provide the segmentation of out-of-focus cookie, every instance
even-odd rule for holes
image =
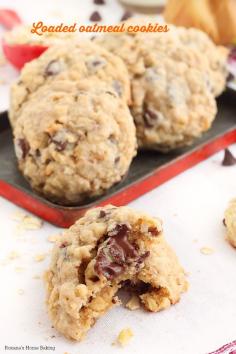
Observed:
[[[131,110],[136,124],[139,147],[166,151],[191,144],[197,138],[210,128],[217,112],[216,103],[214,98],[216,83],[215,74],[210,68],[210,64],[195,47],[189,44],[183,43],[186,38],[181,39],[183,29],[177,29],[171,25],[168,33],[142,33],[134,35],[126,33],[113,35],[100,37],[96,41],[109,50],[118,55],[124,60],[129,71],[131,80],[132,100]]]
[[[218,96],[225,90],[228,73],[227,66],[227,59],[229,54],[229,50],[223,46],[217,46],[206,33],[200,30],[193,28],[187,29],[183,27],[176,27],[179,39],[182,43],[190,48],[196,49],[200,54],[202,56],[203,64],[207,68],[207,61],[209,65],[208,69],[208,76],[209,84],[214,95]]]
[[[10,120],[13,127],[16,120],[22,109],[33,93],[37,91],[42,85],[49,84],[56,80],[64,81],[69,80],[77,82],[83,79],[90,79],[97,78],[109,85],[128,103],[130,99],[130,85],[129,76],[125,65],[121,59],[113,54],[89,41],[74,42],[68,41],[63,45],[59,45],[51,47],[38,58],[25,65],[17,82],[13,84],[11,89],[10,112]]]
[[[230,243],[232,246],[236,248],[236,199],[233,199],[229,204],[228,208],[226,209],[225,214],[224,222],[227,229],[227,239]]]
[[[136,124],[138,141],[139,147],[167,151],[192,144],[195,139],[200,137],[203,133],[209,129],[216,115],[217,109],[215,100],[202,73],[195,67],[194,63],[197,58],[194,52],[184,47],[170,47],[167,54],[160,52],[157,56],[151,51],[144,49],[143,54],[144,63],[146,68],[143,74],[135,76],[132,80],[132,94],[133,100],[131,110],[133,116]]]
[[[90,79],[79,83],[63,80],[53,82],[38,89],[24,105],[15,124],[14,135],[15,148],[20,170],[35,190],[51,201],[66,205],[76,204],[88,197],[93,197],[101,194],[113,185],[121,180],[128,170],[136,151],[136,142],[135,127],[132,117],[126,104],[110,87],[94,79]]]
[[[120,302],[116,295],[119,289],[128,287],[132,291],[138,295],[141,303],[146,310],[156,312],[165,309],[179,301],[182,292],[186,291],[188,286],[183,270],[174,252],[166,242],[163,235],[161,221],[126,207],[117,208],[110,205],[103,208],[97,208],[89,211],[68,230],[62,236],[53,249],[51,265],[45,276],[47,291],[47,299],[48,311],[54,327],[60,332],[70,339],[81,340],[98,319],[111,308]]]
[[[158,57],[159,53],[163,53],[168,56],[168,51],[176,47],[182,48],[183,46],[190,49],[190,57],[194,55],[191,53],[196,52],[195,56],[196,58],[194,64],[196,69],[199,69],[206,80],[210,89],[215,96],[219,96],[224,91],[228,74],[227,65],[227,61],[229,50],[225,47],[216,45],[207,34],[200,30],[193,28],[176,27],[173,25],[168,25],[169,32],[152,32],[122,33],[112,34],[96,37],[95,42],[115,54],[121,57],[125,62],[132,77],[142,72],[144,65],[142,58],[142,51],[140,54],[140,48],[144,47],[146,52],[148,50]],[[132,19],[126,22],[126,29],[130,24],[137,23],[147,26],[150,20],[145,18],[139,19]]]

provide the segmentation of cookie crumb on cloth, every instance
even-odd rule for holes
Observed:
[[[201,253],[205,255],[210,255],[214,253],[214,250],[212,248],[208,247],[202,247],[200,250]]]
[[[17,211],[17,212],[13,214],[12,219],[19,222],[18,228],[21,230],[21,229],[26,230],[36,230],[40,229],[43,225],[43,221],[40,219],[28,214],[25,214],[21,212]]]
[[[121,345],[122,346],[123,346],[127,345],[133,336],[133,333],[131,329],[129,328],[123,328],[125,329],[121,330],[117,338],[117,343]]]
[[[42,261],[46,258],[47,254],[38,254],[34,256],[34,260],[37,262],[41,262]]]

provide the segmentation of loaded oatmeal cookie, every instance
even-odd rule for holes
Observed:
[[[54,327],[68,338],[76,340],[82,340],[87,332],[101,316],[114,306],[120,303],[117,295],[118,289],[127,287],[138,294],[141,303],[147,311],[156,312],[165,309],[179,301],[182,292],[186,291],[188,287],[183,270],[174,252],[166,242],[163,235],[161,221],[126,207],[118,208],[110,205],[103,208],[98,208],[90,210],[69,229],[65,232],[53,249],[50,269],[46,272],[45,277],[47,292],[47,301],[48,311]]]
[[[71,205],[76,204],[88,197],[93,197],[101,194],[113,185],[121,180],[128,170],[136,151],[136,139],[134,123],[126,104],[111,87],[91,79],[77,83],[66,80],[56,81],[39,88],[24,105],[24,109],[20,111],[15,125],[14,136],[15,150],[21,172],[29,182],[34,190],[38,192],[48,199],[63,205]]]
[[[56,80],[60,80],[63,86],[63,81],[71,81],[77,82],[83,79],[96,79],[104,82],[117,92],[126,102],[130,100],[130,83],[127,70],[122,60],[118,57],[101,48],[90,41],[83,41],[77,42],[69,41],[62,45],[57,45],[50,48],[38,58],[25,65],[17,82],[11,87],[10,120],[13,127],[15,122],[25,105],[30,99],[33,93],[37,92],[39,88]]]
[[[195,138],[200,137],[202,133],[209,129],[216,115],[216,103],[213,95],[219,80],[216,76],[217,70],[212,70],[209,63],[194,46],[187,45],[181,38],[182,29],[176,29],[170,26],[171,30],[167,33],[142,33],[134,35],[124,34],[111,35],[111,37],[99,37],[96,42],[118,55],[124,60],[128,68],[131,80],[132,98],[131,111],[135,121],[137,129],[138,143],[141,148],[149,148],[166,151],[191,144]]]
[[[236,248],[236,199],[233,199],[229,204],[229,205],[225,213],[224,223],[227,229],[227,239],[230,243],[232,246]]]
[[[143,49],[144,53],[148,51],[152,52],[154,56],[165,55],[169,55],[169,50],[175,47],[190,49],[190,54],[184,58],[178,58],[187,61],[190,65],[194,64],[195,67],[200,70],[214,96],[219,96],[225,89],[227,77],[229,73],[227,69],[227,62],[229,51],[226,47],[216,45],[205,32],[194,28],[175,27],[174,25],[168,25],[169,31],[164,33],[160,32],[155,32],[121,33],[104,35],[95,38],[95,42],[123,59],[128,68],[131,78],[143,72],[147,66],[143,58]],[[140,23],[145,25],[151,20],[144,18],[139,19],[132,19],[126,22],[127,27],[131,24],[135,24]],[[194,52],[195,59],[192,57]]]

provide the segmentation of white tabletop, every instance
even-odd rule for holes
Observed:
[[[114,354],[119,353],[132,354],[205,354],[236,338],[235,326],[236,310],[235,300],[236,288],[235,268],[236,264],[236,251],[225,240],[225,229],[222,224],[223,214],[229,200],[236,196],[236,167],[221,167],[223,151],[173,179],[130,204],[135,208],[163,218],[166,238],[174,248],[189,275],[190,288],[178,304],[165,311],[155,314],[147,313],[140,310],[130,311],[121,307],[114,309],[98,321],[83,343],[70,343],[52,329],[46,313],[44,302],[45,295],[41,275],[48,265],[49,259],[48,253],[53,245],[46,239],[61,230],[45,222],[42,228],[33,231],[19,230],[19,222],[14,220],[15,214],[20,208],[0,197],[0,277],[1,281],[0,322],[0,353],[6,353],[4,346],[55,346],[55,350],[15,350],[10,353],[21,353],[92,354]],[[89,0],[45,1],[35,2],[23,0],[19,1],[0,0],[0,6],[15,7],[28,22],[49,19],[53,11],[70,21],[75,18],[82,23],[86,21],[94,7]],[[107,7],[97,7],[107,22],[119,20],[123,11],[114,0],[107,0]],[[110,345],[123,327],[131,327],[135,335],[125,349]],[[8,108],[8,87],[0,85],[0,111]],[[0,77],[4,77],[9,83],[18,73],[8,66],[0,69]],[[205,255],[199,250],[203,247],[210,247],[214,252],[210,255]],[[42,262],[37,262],[34,257],[40,254],[47,255]],[[236,144],[230,148],[236,155]]]

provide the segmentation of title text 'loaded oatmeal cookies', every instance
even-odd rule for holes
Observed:
[[[228,208],[226,209],[225,214],[224,223],[227,229],[227,239],[230,243],[232,246],[236,248],[236,199],[233,199],[229,204]]]
[[[127,70],[122,60],[118,57],[89,41],[74,42],[69,41],[64,44],[51,47],[38,58],[25,65],[17,82],[11,87],[10,120],[13,127],[15,123],[25,105],[30,99],[32,95],[42,86],[50,83],[56,80],[65,81],[71,81],[78,82],[82,79],[97,79],[104,82],[111,87],[111,89],[116,91],[119,96],[123,98],[126,102],[130,102],[130,83]]]
[[[142,306],[149,311],[155,312],[165,309],[179,301],[182,292],[187,291],[187,284],[183,270],[174,252],[166,242],[163,235],[161,221],[126,207],[117,208],[110,205],[103,208],[98,208],[90,210],[69,229],[65,232],[53,249],[50,269],[46,272],[45,276],[47,291],[47,301],[48,311],[54,327],[68,338],[77,340],[81,340],[98,319],[111,308],[120,303],[117,293],[120,288],[127,288],[138,295]]]
[[[19,168],[34,190],[38,192],[51,201],[65,205],[73,205],[81,202],[86,198],[100,195],[113,185],[121,180],[128,170],[132,160],[136,153],[136,139],[134,123],[126,104],[110,86],[91,79],[84,82],[76,83],[65,80],[58,81],[45,85],[33,94],[20,113],[16,122],[14,132],[14,139],[16,155],[18,160]]]

